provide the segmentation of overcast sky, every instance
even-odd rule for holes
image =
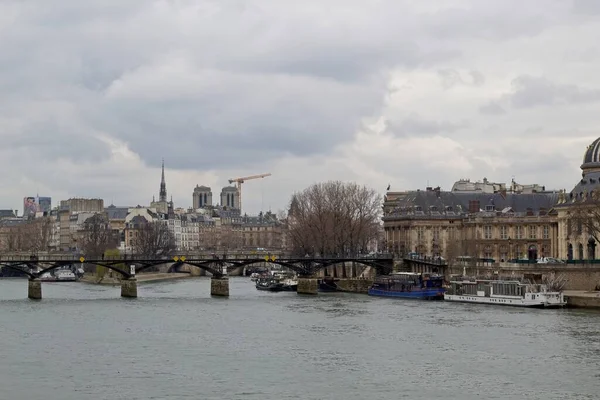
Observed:
[[[570,190],[581,176],[579,168],[586,146],[600,135],[598,120],[600,101],[600,1],[592,0],[471,0],[410,1],[394,0],[160,0],[1,0],[0,5],[0,118],[2,185],[0,208],[23,209],[22,198],[29,195],[52,196],[53,202],[74,196],[104,198],[107,205],[147,205],[159,191],[161,157],[165,159],[168,192],[177,206],[191,207],[193,189],[197,184],[212,186],[215,200],[228,178],[271,172],[272,177],[245,183],[243,201],[247,213],[285,208],[292,193],[318,181],[334,179],[362,182],[383,193],[389,182],[393,191],[438,186],[448,190],[458,178],[507,182],[514,176],[519,183],[539,183],[551,188]]]

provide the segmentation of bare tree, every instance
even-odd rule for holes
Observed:
[[[344,183],[337,180],[313,185],[301,192],[295,193],[292,197],[288,214],[288,226],[292,249],[296,254],[309,254],[334,255],[353,254],[366,249],[367,243],[378,240],[380,223],[381,197],[374,190],[352,183]]]
[[[222,250],[238,250],[243,247],[243,242],[242,233],[240,229],[236,229],[236,226],[229,224],[220,226],[221,231],[220,240],[220,246]]]
[[[53,222],[50,217],[40,217],[42,218],[31,219],[15,225],[7,226],[2,226],[3,240],[3,247],[6,252],[31,252],[48,251],[52,235],[52,228]]]
[[[87,257],[94,258],[99,258],[104,255],[107,250],[116,248],[118,244],[118,238],[111,228],[108,218],[105,214],[95,214],[85,220],[79,233],[80,248]]]
[[[132,246],[133,250],[136,255],[151,258],[159,258],[168,257],[173,254],[176,249],[175,237],[166,224],[160,221],[153,222],[148,222],[136,229],[136,234],[133,240]]]
[[[580,239],[586,241],[591,238],[597,243],[600,243],[600,191],[592,191],[591,194],[585,193],[579,197],[569,206],[568,221],[568,233],[570,237]]]

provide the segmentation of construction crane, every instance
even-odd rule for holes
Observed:
[[[229,179],[229,183],[237,183],[237,186],[239,198],[239,205],[240,213],[241,215],[242,205],[242,184],[247,180],[257,179],[266,177],[271,176],[271,173],[264,173],[266,174],[261,174],[244,177],[239,178],[235,178]]]

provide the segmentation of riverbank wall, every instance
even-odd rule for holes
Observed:
[[[369,289],[373,283],[373,279],[357,278],[350,278],[348,279],[340,279],[335,282],[339,290],[345,292],[358,293],[367,294]]]

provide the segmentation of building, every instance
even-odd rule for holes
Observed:
[[[413,252],[425,255],[441,256],[449,260],[459,256],[467,256],[481,258],[492,258],[499,261],[516,258],[535,258],[543,256],[558,256],[558,250],[555,238],[558,228],[556,212],[552,211],[560,193],[553,191],[547,191],[527,193],[520,191],[504,191],[502,184],[485,184],[482,189],[443,191],[439,188],[401,192],[387,192],[384,204],[384,245],[387,250],[401,256]],[[494,191],[489,190],[494,185]]]
[[[581,167],[582,173],[581,177],[569,194],[562,192],[555,208],[558,216],[558,227],[557,240],[559,249],[558,254],[561,259],[574,260],[598,260],[598,245],[600,229],[600,137],[587,147]]]
[[[541,193],[546,191],[545,186],[537,184],[526,184],[528,185],[518,184],[513,178],[508,189],[505,183],[498,183],[490,182],[487,178],[483,178],[483,181],[479,181],[473,182],[469,179],[461,179],[454,183],[451,191],[455,193],[489,193],[487,194],[496,193],[520,193],[524,194]]]
[[[62,251],[76,251],[78,248],[78,231],[83,223],[88,217],[97,213],[104,213],[104,203],[103,199],[72,198],[67,200],[61,200],[60,205],[56,213],[56,217],[58,222],[59,242],[58,249]],[[77,216],[82,213],[81,217]]]
[[[104,212],[104,203],[103,199],[97,199],[75,198],[71,198],[67,200],[61,200],[59,210],[66,210],[71,213],[86,212]]]
[[[146,228],[148,223],[155,222],[160,220],[160,216],[156,209],[138,206],[138,207],[128,209],[128,212],[125,219],[124,238],[125,246],[125,251],[132,251],[135,245],[135,241],[139,234],[139,230]]]
[[[118,207],[112,204],[104,209],[109,222],[109,224],[113,232],[114,237],[118,238],[119,249],[125,249],[125,234],[126,218],[129,212],[130,207]]]
[[[194,188],[193,195],[193,208],[198,209],[208,207],[212,207],[213,203],[212,202],[212,192],[210,187],[204,186],[198,186],[198,185]]]
[[[221,205],[223,208],[227,208],[240,209],[240,205],[239,200],[240,198],[239,191],[236,187],[232,186],[227,186],[222,189],[220,197]]]

